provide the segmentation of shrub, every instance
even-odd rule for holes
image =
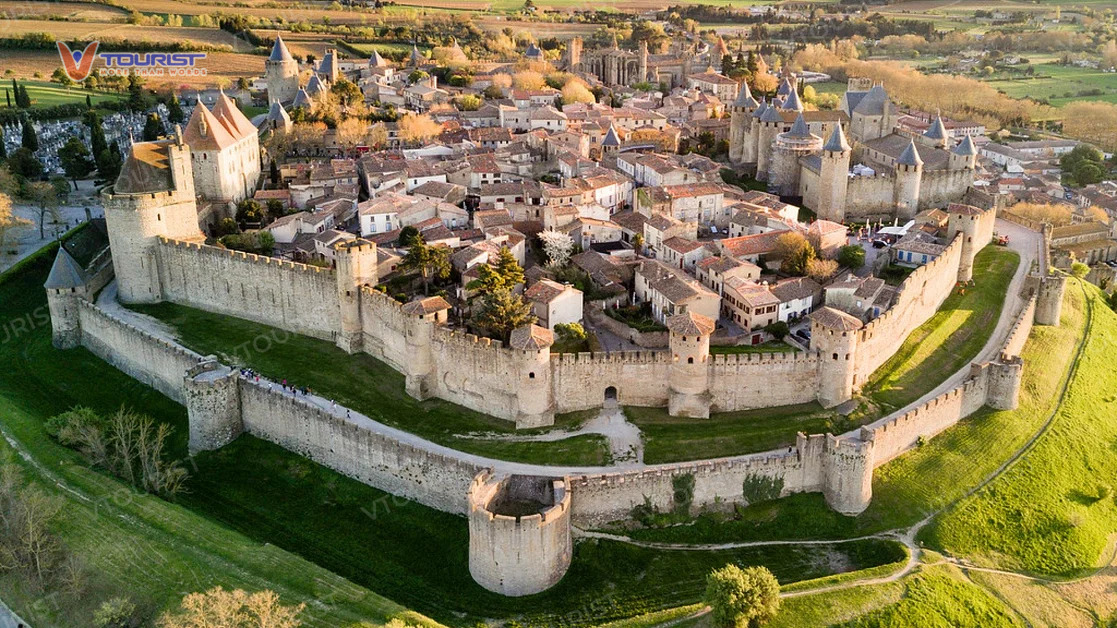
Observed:
[[[127,597],[115,597],[103,602],[93,614],[93,624],[95,628],[127,628],[139,624],[135,618],[136,606]]]
[[[693,500],[695,484],[695,479],[693,474],[687,474],[677,475],[672,478],[673,496],[673,510],[678,513],[688,513],[692,504]]]
[[[779,583],[773,574],[765,567],[748,567],[743,569],[735,565],[726,565],[725,567],[715,570],[708,575],[704,600],[712,609],[711,619],[714,626],[729,628],[734,628],[747,626],[751,628],[762,625],[776,616],[780,606]]]
[[[784,479],[777,477],[774,478],[760,475],[749,475],[743,480],[742,491],[742,495],[750,505],[758,502],[767,501],[779,498],[784,485]]]

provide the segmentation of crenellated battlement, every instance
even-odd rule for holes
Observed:
[[[336,272],[332,269],[319,267],[257,254],[222,248],[198,242],[193,242],[170,239],[159,235],[158,240],[161,245],[188,250],[193,250],[199,253],[269,266],[285,270],[290,270],[315,274],[323,274],[332,275]]]
[[[87,315],[92,316],[119,328],[140,339],[145,343],[157,346],[162,350],[170,354],[184,357],[196,361],[201,361],[203,356],[174,342],[153,334],[105,311],[96,305],[86,300],[78,300],[80,310]]]
[[[786,352],[767,352],[724,354],[710,354],[710,363],[715,366],[753,365],[760,366],[768,364],[797,363],[808,363],[817,362],[819,358],[819,351],[790,351]]]
[[[671,356],[669,351],[649,351],[589,352],[551,354],[551,361],[559,366],[572,365],[620,364],[666,364],[671,362]]]
[[[446,344],[472,349],[476,348],[498,350],[506,349],[501,341],[453,330],[443,327],[436,327],[434,331],[434,341]]]

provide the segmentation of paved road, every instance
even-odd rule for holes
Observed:
[[[23,620],[10,609],[5,604],[1,599],[0,601],[0,628],[30,628],[29,624]]]

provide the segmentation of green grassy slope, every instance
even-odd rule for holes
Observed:
[[[932,390],[976,356],[994,331],[1002,309],[1009,283],[1019,263],[1019,255],[1013,251],[990,244],[979,252],[974,261],[976,284],[963,290],[956,288],[936,314],[910,334],[894,355],[874,373],[862,391],[886,411],[897,409],[913,402]]]
[[[1038,430],[1050,414],[1084,328],[1086,307],[1081,291],[1067,290],[1060,327],[1034,327],[1022,355],[1025,365],[1019,408],[1013,412],[983,409],[924,444],[876,470],[874,477],[872,504],[858,517],[843,517],[828,508],[820,494],[800,494],[743,508],[731,518],[707,514],[691,526],[632,531],[632,535],[645,540],[712,542],[748,540],[853,536],[911,525],[937,509],[947,506],[998,468]]]
[[[604,436],[584,435],[553,442],[509,442],[463,438],[458,435],[476,432],[514,433],[514,424],[437,399],[419,402],[404,392],[404,377],[387,365],[366,354],[348,354],[329,342],[289,333],[253,322],[168,303],[158,305],[135,307],[137,311],[153,316],[172,326],[183,344],[203,354],[216,354],[233,363],[249,366],[266,376],[304,386],[377,420],[463,451],[509,460],[545,464],[599,465],[607,462],[608,448]],[[586,418],[578,414],[555,419],[559,427]]]
[[[81,556],[90,570],[90,590],[78,597],[31,591],[12,573],[0,578],[4,600],[35,626],[89,626],[92,610],[110,595],[128,595],[148,617],[175,605],[184,594],[216,585],[254,590],[275,589],[285,603],[307,602],[306,626],[339,626],[362,620],[381,623],[406,609],[291,553],[232,531],[188,509],[131,490],[122,483],[86,468],[75,453],[52,442],[41,427],[44,419],[80,403],[109,413],[123,403],[176,425],[178,439],[184,443],[185,409],[113,369],[82,348],[63,353],[51,347],[44,292],[41,287],[53,259],[53,248],[0,278],[0,311],[4,322],[0,334],[0,360],[5,365],[0,380],[0,457],[14,460],[24,467],[25,477],[66,500],[57,529],[69,551]],[[15,456],[11,443],[17,443],[30,457]]]
[[[1088,298],[1093,305],[1089,339],[1064,403],[1048,431],[1028,454],[1001,477],[938,519],[926,536],[931,544],[994,566],[1056,576],[1072,576],[1095,567],[1110,535],[1117,531],[1117,503],[1114,498],[1114,485],[1117,481],[1117,456],[1113,455],[1117,437],[1117,379],[1113,373],[1113,358],[1117,353],[1117,315],[1106,306],[1099,291],[1090,286]],[[1080,291],[1072,281],[1067,291]]]

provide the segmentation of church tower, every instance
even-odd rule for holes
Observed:
[[[279,35],[277,35],[270,56],[265,62],[265,78],[267,86],[269,104],[277,102],[288,103],[294,99],[299,88],[298,65]]]
[[[848,184],[848,177],[851,158],[851,149],[839,121],[822,149],[818,197],[816,211],[818,218],[839,223],[844,223]]]

